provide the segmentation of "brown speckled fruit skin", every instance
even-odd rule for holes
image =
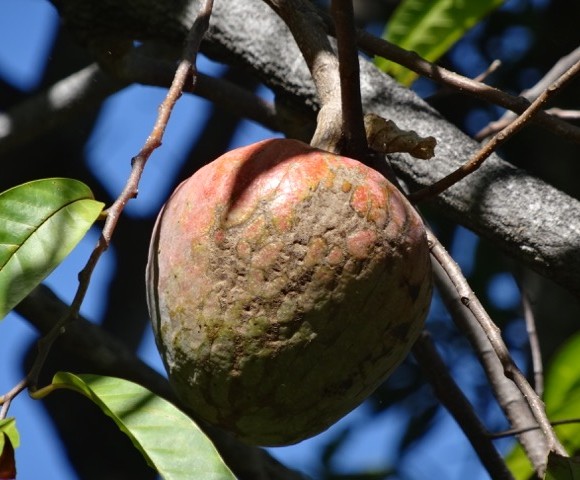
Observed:
[[[294,443],[319,433],[361,403],[405,357],[422,328],[431,298],[431,270],[423,223],[406,199],[382,175],[354,160],[317,150],[295,140],[273,139],[231,151],[200,170],[178,187],[159,215],[152,239],[147,275],[149,307],[157,343],[175,391],[201,418],[230,431],[246,442],[263,445],[281,445]]]

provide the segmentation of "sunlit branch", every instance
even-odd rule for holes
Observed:
[[[419,202],[439,194],[478,169],[489,156],[499,147],[531,121],[549,99],[561,91],[580,71],[580,60],[543,91],[524,112],[515,120],[494,136],[490,141],[486,143],[463,165],[447,176],[433,184],[409,195],[410,201]]]
[[[545,439],[545,451],[538,456],[534,453],[538,446],[522,443],[527,452],[530,459],[538,472],[543,473],[545,468],[548,452],[553,451],[562,455],[568,455],[558,439],[546,416],[545,409],[543,403],[529,384],[523,374],[515,364],[501,336],[499,329],[493,322],[467,283],[459,267],[432,233],[428,231],[428,240],[431,246],[431,252],[434,259],[441,267],[455,288],[461,302],[471,313],[486,336],[492,349],[493,355],[500,363],[506,377],[512,381],[520,392],[521,398],[528,406],[535,420],[539,425]],[[472,324],[464,324],[462,327],[473,328]],[[514,426],[518,429],[522,424]]]
[[[24,101],[6,112],[0,114],[0,154],[18,146],[67,122],[79,116],[86,111],[97,108],[108,96],[125,87],[125,83],[108,75],[99,68],[97,64],[92,64],[57,82],[46,90]]]
[[[17,105],[7,112],[0,114],[0,154],[1,154],[73,120],[85,112],[98,107],[107,97],[133,83],[166,88],[171,85],[175,72],[175,66],[170,62],[142,55],[138,47],[126,54],[122,61],[126,66],[114,72],[105,73],[96,63],[92,64],[56,83],[48,89]],[[229,81],[209,76],[198,71],[195,87],[188,81],[182,90],[207,99],[241,117],[255,121],[274,131],[281,131],[283,126],[279,120],[273,105],[247,90]]]
[[[344,141],[341,153],[352,156],[356,158],[366,154],[367,144],[364,124],[360,90],[360,78],[359,57],[356,45],[356,33],[352,0],[332,0],[331,5],[331,11],[335,26],[338,52],[343,126],[342,130]]]
[[[422,58],[414,52],[407,51],[382,39],[376,37],[359,29],[358,36],[360,47],[372,53],[402,65],[419,74],[436,82],[477,98],[503,107],[520,114],[530,107],[530,102],[523,98],[513,96],[496,88],[460,75],[430,62]],[[539,125],[568,140],[580,144],[580,128],[563,121],[540,110],[533,121]]]
[[[538,97],[554,82],[576,63],[580,60],[580,46],[573,51],[559,60],[533,87],[521,92],[520,96],[529,101],[533,101]],[[478,140],[482,140],[487,137],[494,134],[509,125],[517,116],[514,112],[508,111],[499,119],[491,123],[478,132],[474,137]],[[545,112],[566,120],[566,116],[559,115],[557,111],[547,111]]]

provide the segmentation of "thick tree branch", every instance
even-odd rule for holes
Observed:
[[[317,126],[310,144],[315,147],[334,152],[338,152],[342,134],[342,112],[338,58],[325,32],[325,27],[316,10],[309,1],[301,0],[265,0],[272,8],[285,22],[292,33],[296,44],[299,48],[312,76],[320,104],[317,121]]]
[[[471,157],[469,161],[447,176],[433,184],[409,195],[412,201],[417,201],[437,195],[467,176],[471,174],[481,166],[486,159],[504,143],[528,124],[539,111],[542,106],[553,96],[558,93],[565,86],[571,82],[580,71],[580,60],[574,64],[565,72],[544,90],[525,111],[512,122],[495,135],[486,143]]]
[[[147,49],[145,54],[140,47],[129,51],[117,62],[115,68],[109,65],[109,73],[105,72],[95,63],[61,80],[52,86],[0,115],[0,155],[13,149],[71,121],[84,113],[98,107],[106,98],[130,84],[136,83],[167,88],[171,83],[175,74],[175,63],[152,56],[154,52]],[[195,87],[195,94],[231,111],[240,117],[251,119],[275,131],[281,131],[283,127],[273,105],[247,90],[225,79],[212,77],[198,71]],[[194,85],[190,83],[185,85],[183,90],[190,93],[194,91]]]
[[[457,222],[490,239],[511,256],[580,296],[580,202],[492,155],[479,170],[443,193],[434,202],[437,208]],[[307,68],[290,34],[281,21],[257,0],[247,0],[244,4],[216,2],[207,40],[206,51],[244,64],[253,70],[280,95],[308,105],[316,106],[316,93]],[[438,141],[435,157],[428,162],[417,161],[404,154],[393,154],[392,161],[394,169],[412,189],[428,186],[463,164],[480,146],[442,118],[442,117],[412,92],[398,85],[368,62],[361,60],[361,90],[365,110],[393,120],[402,128],[415,130],[422,136],[433,135]],[[277,42],[269,41],[272,32],[276,32]]]
[[[76,118],[81,114],[99,106],[108,96],[125,87],[127,83],[114,78],[102,71],[97,64],[92,64],[58,82],[47,90],[21,103],[8,112],[0,113],[0,154],[1,154]]]
[[[434,201],[435,206],[445,215],[491,240],[509,255],[541,274],[552,279],[580,297],[580,202],[492,155],[478,171],[446,191]],[[228,2],[217,0],[215,4],[209,31],[201,48],[207,53],[251,69],[288,104],[303,105],[315,109],[317,105],[316,91],[308,70],[292,37],[282,21],[262,1]],[[401,87],[366,61],[361,61],[361,86],[364,109],[395,121],[401,128],[412,129],[424,136],[431,135],[438,139],[436,156],[428,162],[415,161],[405,154],[394,154],[391,159],[395,170],[413,190],[432,184],[464,163],[479,147],[410,91]],[[81,15],[78,3],[59,0],[58,4],[72,30],[79,30],[86,18],[92,18],[95,25],[103,26],[107,2],[83,2],[82,7],[90,10],[90,15]],[[171,14],[167,22],[160,26],[158,15],[150,27],[142,26],[141,35],[151,36],[155,33],[166,41],[169,37],[163,32],[170,27],[177,38],[183,39],[187,31],[185,23],[191,9],[186,9],[187,15]],[[113,33],[122,29],[126,20],[122,15],[110,20],[109,28]],[[525,100],[512,98],[513,105],[503,105],[521,112],[529,105]],[[141,22],[154,11],[137,9],[131,13],[139,16]],[[82,39],[92,31],[88,27],[77,32]],[[495,95],[490,94],[485,99],[494,101]],[[432,70],[434,75],[441,76],[440,70]],[[295,119],[298,124],[311,122],[307,121]],[[491,88],[479,83],[483,90]],[[464,87],[476,88],[470,83]]]

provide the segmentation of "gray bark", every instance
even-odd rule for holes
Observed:
[[[494,155],[478,171],[440,195],[433,203],[443,214],[492,241],[507,254],[564,287],[578,297],[580,292],[580,202]],[[253,72],[283,100],[280,104],[317,109],[316,93],[309,72],[292,36],[280,18],[262,0],[246,0],[239,2],[216,0],[209,30],[201,47],[204,52],[225,61],[244,65]],[[411,91],[400,86],[364,59],[361,63],[361,86],[365,112],[373,112],[393,120],[402,128],[412,129],[424,136],[433,135],[438,141],[435,158],[429,161],[414,160],[405,154],[394,154],[391,158],[394,169],[411,189],[429,185],[452,171],[478,149],[478,144],[449,123]],[[146,0],[88,0],[81,2],[70,0],[52,0],[68,25],[82,42],[94,47],[98,40],[108,36],[160,40],[178,48],[195,16],[197,0],[175,0],[163,3]]]
[[[577,297],[580,293],[580,235],[580,202],[507,163],[494,155],[475,173],[439,196],[433,203],[442,213],[492,241],[510,256],[565,287]],[[298,124],[306,124],[313,119],[318,103],[311,76],[291,34],[277,15],[261,0],[246,0],[239,2],[216,0],[210,28],[202,47],[207,54],[228,62],[244,65],[276,92],[281,107],[291,105]],[[361,63],[361,87],[365,113],[375,113],[395,121],[400,128],[416,130],[421,136],[434,136],[438,142],[435,158],[429,161],[415,160],[405,154],[395,154],[390,157],[395,170],[411,190],[432,184],[465,162],[478,148],[478,144],[454,127],[412,92],[398,85],[364,59]],[[196,0],[175,0],[166,3],[149,0],[53,0],[71,29],[91,48],[98,48],[99,39],[128,35],[132,38],[161,40],[178,49],[195,15]]]
[[[442,213],[493,242],[507,254],[566,288],[576,296],[580,296],[580,202],[538,179],[493,155],[478,171],[440,195],[434,204]],[[227,2],[217,0],[215,5],[205,50],[222,58],[243,63],[257,73],[262,80],[276,92],[308,106],[316,106],[316,94],[308,70],[290,33],[280,19],[262,1]],[[367,61],[361,61],[361,87],[365,112],[373,112],[394,121],[402,128],[415,130],[422,136],[434,136],[438,143],[435,157],[428,161],[415,160],[406,154],[391,155],[392,166],[411,189],[429,185],[448,174],[468,159],[478,148],[478,144],[444,119],[414,93],[402,87]]]

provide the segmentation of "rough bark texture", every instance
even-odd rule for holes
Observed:
[[[442,212],[461,224],[490,239],[510,255],[565,287],[576,295],[580,295],[580,202],[493,155],[478,171],[441,195],[435,204]],[[225,55],[233,55],[257,71],[268,85],[309,105],[316,105],[316,95],[306,67],[290,34],[280,20],[269,12],[261,2],[254,0],[238,4],[216,3],[208,40]],[[418,161],[405,154],[396,154],[391,157],[396,172],[413,188],[429,185],[447,174],[466,161],[479,145],[449,123],[412,92],[401,87],[368,62],[361,62],[361,87],[365,111],[375,113],[395,121],[400,128],[416,130],[422,136],[434,136],[438,143],[435,157],[429,161]],[[275,31],[277,42],[267,41]]]
[[[441,195],[435,204],[443,213],[494,242],[511,256],[560,284],[576,295],[580,295],[580,202],[522,171],[511,166],[494,154],[479,171]],[[202,48],[207,53],[227,61],[244,65],[257,75],[287,103],[289,99],[294,106],[304,105],[316,110],[317,98],[309,72],[292,36],[280,18],[261,0],[235,2],[216,0],[211,25]],[[365,112],[373,112],[393,120],[401,127],[415,130],[422,136],[434,136],[438,142],[435,158],[427,162],[413,160],[407,155],[392,155],[392,162],[395,169],[411,188],[428,185],[441,178],[463,163],[478,148],[478,144],[454,127],[413,93],[399,85],[364,60],[361,64],[361,86]],[[138,1],[118,0],[88,0],[81,3],[71,0],[53,0],[63,16],[66,23],[85,43],[93,44],[95,38],[102,38],[107,31],[114,37],[130,34],[135,38],[156,39],[175,45],[183,38],[197,9],[196,0],[178,0],[162,3],[145,0]]]

